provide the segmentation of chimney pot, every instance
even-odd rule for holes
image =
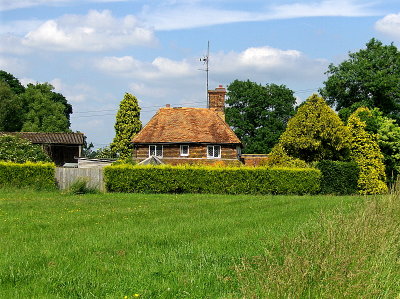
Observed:
[[[166,104],[166,108],[170,108],[170,104]]]

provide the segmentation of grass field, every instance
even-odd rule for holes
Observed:
[[[246,196],[192,195],[96,194],[76,196],[50,192],[0,190],[0,298],[119,298],[139,296],[145,298],[251,298],[259,295],[249,290],[254,287],[247,278],[255,275],[248,267],[241,267],[244,261],[251,261],[265,255],[267,251],[280,245],[283,239],[293,239],[305,232],[312,231],[319,224],[321,211],[341,210],[344,214],[353,213],[354,207],[366,199],[358,196]],[[259,264],[255,269],[265,271]]]

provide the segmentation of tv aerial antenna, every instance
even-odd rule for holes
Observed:
[[[209,100],[208,96],[209,84],[209,53],[210,43],[208,40],[207,49],[207,54],[201,58],[200,57],[200,62],[203,62],[204,66],[205,64],[205,69],[199,69],[206,72],[206,85],[207,91],[206,95],[207,101],[207,108],[209,108]]]

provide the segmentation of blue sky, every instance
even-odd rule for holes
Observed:
[[[82,131],[96,147],[103,147],[111,142],[114,135],[115,114],[126,91],[137,97],[142,108],[142,123],[146,123],[159,108],[166,105],[206,107],[206,92],[205,73],[199,59],[206,53],[207,41],[210,41],[210,88],[214,88],[221,84],[225,86],[236,79],[267,83],[284,84],[294,91],[299,102],[316,92],[326,78],[324,74],[329,63],[337,64],[346,59],[348,52],[359,51],[373,36],[386,44],[393,42],[396,46],[400,46],[400,4],[398,0],[316,0],[308,1],[294,0],[272,1],[250,0],[246,1],[226,0],[201,1],[196,0],[0,0],[0,68],[15,75],[23,83],[50,82],[57,92],[61,92],[73,106],[72,129]]]

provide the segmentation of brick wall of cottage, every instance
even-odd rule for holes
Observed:
[[[219,161],[227,160],[236,163],[235,161],[239,161],[237,157],[237,151],[235,145],[221,145],[221,158],[213,159],[207,159],[207,145],[189,145],[189,156],[180,156],[180,144],[173,144],[171,145],[163,145],[163,162],[174,165],[179,164],[187,163],[192,164],[213,164]],[[141,161],[149,157],[149,145],[138,145],[134,150],[133,154],[133,158],[138,161]]]

